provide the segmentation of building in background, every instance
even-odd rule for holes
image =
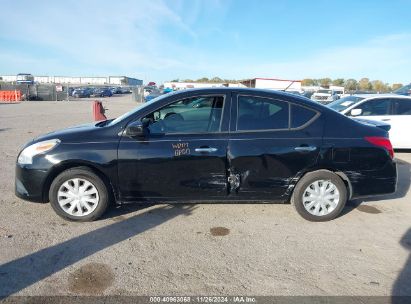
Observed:
[[[163,84],[164,88],[170,88],[174,90],[178,90],[194,88],[201,88],[220,87],[244,87],[242,84],[238,83],[217,83],[203,82],[205,83],[197,82],[166,82]]]
[[[109,84],[125,85],[134,86],[138,86],[143,85],[143,80],[128,77],[124,76],[109,76]]]
[[[269,78],[251,78],[253,79],[242,80],[240,83],[244,86],[249,88],[270,89],[275,90],[279,90],[296,91],[300,92],[302,91],[301,84],[301,80],[289,80]]]
[[[302,92],[301,84],[301,80],[286,80],[282,79],[262,78],[253,78],[240,81],[237,83],[217,83],[185,82],[165,82],[164,85],[165,88],[171,88],[174,90],[178,90],[192,88],[197,88],[220,87],[242,87],[266,89],[279,90],[295,91]]]
[[[64,84],[87,85],[118,85],[139,86],[143,84],[142,80],[125,76],[97,76],[93,77],[61,76],[34,76],[34,83],[39,83],[46,84],[44,83],[57,84]],[[5,75],[0,77],[4,82],[18,82],[18,75]]]

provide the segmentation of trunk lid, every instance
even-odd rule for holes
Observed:
[[[353,118],[354,120],[369,126],[375,126],[380,128],[388,132],[391,128],[391,125],[387,123],[381,121],[371,120],[360,118]]]

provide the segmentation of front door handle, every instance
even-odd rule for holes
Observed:
[[[204,153],[212,153],[217,151],[218,150],[217,148],[209,147],[201,147],[199,148],[195,148],[195,152]]]
[[[316,150],[318,148],[314,146],[298,146],[300,147],[295,147],[294,150],[301,152],[311,152]]]
[[[382,119],[382,121],[390,121],[392,119]]]

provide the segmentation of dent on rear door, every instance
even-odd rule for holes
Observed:
[[[293,185],[295,180],[305,172],[309,171],[317,166],[322,141],[323,123],[322,116],[314,118],[316,119],[306,127],[296,130],[267,131],[247,132],[231,132],[229,140],[227,157],[228,161],[229,175],[231,180],[230,187],[230,195],[240,199],[277,200],[283,200],[288,194],[287,190]],[[314,147],[313,151],[308,149],[304,150],[298,149],[300,147]]]
[[[235,195],[245,199],[267,199],[272,200],[281,199],[295,179],[316,166],[320,149],[321,141],[321,137],[313,136],[312,132],[287,131],[268,134],[252,134],[235,135],[229,140],[228,163],[230,176],[237,182],[235,184],[231,183],[230,194]],[[318,147],[315,151],[299,152],[294,148],[305,145]]]

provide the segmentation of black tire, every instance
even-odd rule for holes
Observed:
[[[329,221],[335,218],[340,214],[344,207],[347,201],[347,188],[345,184],[341,178],[334,173],[327,170],[320,170],[308,173],[301,178],[295,187],[291,198],[291,202],[294,206],[296,210],[304,219],[315,222]],[[329,213],[325,215],[315,215],[308,212],[304,206],[303,201],[303,196],[306,189],[313,183],[320,180],[324,180],[331,181],[335,185],[339,192],[339,201],[337,205],[334,210]]]
[[[82,222],[93,221],[99,218],[106,210],[109,205],[110,199],[110,195],[105,184],[100,177],[96,175],[93,171],[86,167],[76,167],[64,171],[57,176],[53,181],[50,188],[49,193],[49,197],[50,203],[55,212],[61,217],[68,220]],[[58,201],[58,192],[61,186],[67,181],[75,178],[80,178],[86,180],[92,184],[97,189],[98,195],[98,200],[97,207],[90,213],[86,215],[82,216],[78,216],[72,215],[63,210]]]

